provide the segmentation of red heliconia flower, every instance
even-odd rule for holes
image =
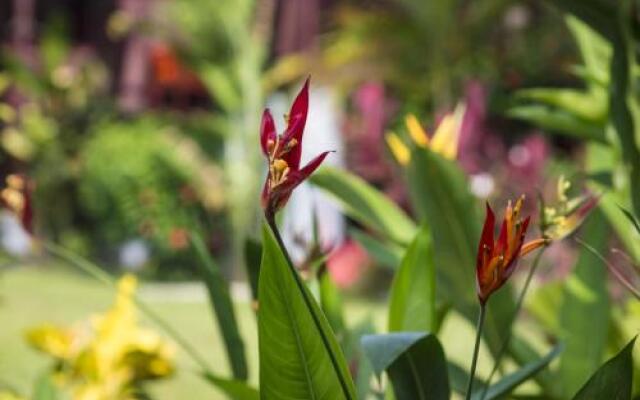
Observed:
[[[530,218],[518,219],[525,196],[521,196],[513,207],[510,200],[507,206],[499,235],[496,242],[494,238],[495,220],[494,214],[488,202],[486,208],[486,216],[478,250],[476,271],[477,293],[481,304],[485,304],[491,294],[502,286],[514,272],[519,258],[542,246],[549,244],[549,239],[541,238],[523,244]]]
[[[270,218],[274,216],[276,212],[284,206],[295,188],[317,169],[329,152],[323,152],[306,165],[300,169],[301,149],[302,139],[307,117],[309,96],[308,92],[309,84],[308,78],[292,105],[291,109],[287,117],[287,128],[281,135],[277,134],[273,118],[269,110],[265,109],[262,119],[260,134],[261,148],[268,161],[268,173],[261,197],[262,205],[266,215]]]
[[[0,193],[0,200],[3,207],[8,210],[16,216],[25,230],[32,235],[33,233],[33,209],[32,200],[33,182],[23,175],[15,174],[7,175],[6,182],[6,187]]]

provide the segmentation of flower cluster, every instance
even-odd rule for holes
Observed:
[[[307,118],[309,98],[309,79],[307,79],[303,87],[292,104],[289,114],[285,117],[287,123],[287,127],[283,134],[277,134],[273,117],[268,109],[264,110],[260,131],[260,140],[262,151],[268,162],[268,173],[261,196],[262,206],[268,218],[272,218],[286,203],[295,188],[319,167],[329,152],[323,152],[317,156],[305,166],[300,168],[303,134]]]
[[[598,204],[599,198],[588,194],[570,198],[567,193],[571,186],[570,182],[562,176],[558,179],[557,188],[557,202],[555,206],[547,206],[542,203],[541,210],[541,229],[544,236],[552,240],[560,240],[570,235],[581,225],[592,210]]]

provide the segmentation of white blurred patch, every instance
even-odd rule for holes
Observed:
[[[485,199],[489,197],[495,188],[495,182],[493,177],[488,173],[480,173],[471,176],[470,181],[470,189],[473,194],[478,198]]]
[[[23,228],[18,220],[13,214],[6,212],[2,212],[0,215],[0,220],[1,244],[3,249],[13,256],[24,256],[31,252],[31,237]]]
[[[524,28],[529,24],[530,16],[529,10],[525,7],[521,5],[514,5],[508,9],[504,15],[504,23],[505,27],[511,30],[520,30]]]
[[[531,158],[531,154],[530,150],[526,147],[521,145],[515,145],[508,151],[508,156],[510,163],[517,167],[524,167],[530,162]]]
[[[125,269],[131,271],[140,271],[142,268],[148,261],[150,257],[150,251],[148,246],[144,240],[140,239],[131,239],[122,245],[119,250],[119,264]]]

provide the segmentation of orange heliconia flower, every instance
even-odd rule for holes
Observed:
[[[525,197],[521,196],[514,205],[509,201],[507,206],[497,242],[494,237],[495,223],[495,216],[488,203],[486,207],[487,212],[477,254],[476,276],[478,297],[481,303],[485,304],[491,294],[500,288],[508,279],[516,268],[519,258],[542,246],[550,243],[549,239],[541,238],[523,244],[529,223],[530,216],[520,220],[520,213]]]

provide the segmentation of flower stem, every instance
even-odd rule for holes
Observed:
[[[202,370],[205,375],[211,375],[213,374],[207,363],[182,335],[153,311],[153,310],[138,297],[135,294],[133,298],[138,309],[167,333],[192,359]],[[115,279],[95,264],[63,247],[51,242],[43,241],[42,245],[48,252],[61,259],[79,268],[100,282],[108,286],[115,287],[116,283]]]
[[[524,299],[533,277],[538,266],[545,248],[543,246],[543,249],[537,253],[527,276],[523,287],[519,294],[513,314],[508,325],[509,327],[507,333],[495,358],[493,367],[484,385],[483,391],[480,399],[484,400],[487,394],[493,378],[499,368],[501,361],[509,346],[513,331],[513,325],[522,307]]]
[[[476,369],[479,351],[480,343],[485,316],[486,305],[482,302],[480,305],[480,310],[476,328],[476,336],[473,355],[466,395],[465,399],[470,400],[472,392]]]

